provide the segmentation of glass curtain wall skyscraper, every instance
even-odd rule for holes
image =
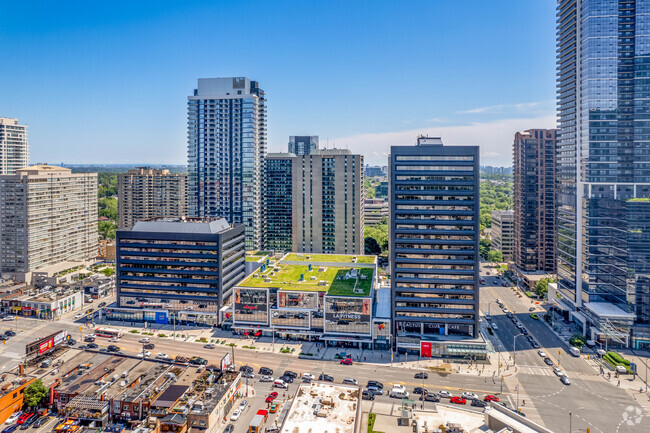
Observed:
[[[630,0],[559,0],[557,4],[557,26],[559,135],[557,157],[557,172],[559,177],[557,259],[558,286],[566,316],[577,322],[590,338],[619,345],[650,346],[647,306],[648,263],[639,257],[640,239],[649,239],[648,226],[643,216],[650,198],[650,64],[650,2]]]
[[[262,241],[261,214],[261,181],[263,174],[263,160],[266,153],[266,95],[256,82],[244,77],[199,79],[193,95],[188,97],[188,206],[190,217],[223,217],[231,224],[245,224],[246,249],[259,249]]]

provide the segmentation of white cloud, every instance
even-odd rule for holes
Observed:
[[[509,104],[503,104],[488,106],[474,108],[456,112],[459,114],[480,114],[512,112],[524,112],[539,111],[541,110],[546,111],[556,103],[553,99],[548,101],[542,101],[525,103]]]
[[[508,166],[512,165],[512,145],[515,132],[537,128],[556,128],[556,117],[554,113],[539,117],[502,119],[486,122],[479,122],[466,125],[448,126],[436,126],[402,131],[379,133],[365,133],[335,139],[338,148],[349,148],[352,152],[366,155],[366,163],[381,165],[386,165],[391,145],[413,145],[418,135],[441,136],[444,144],[451,145],[479,145],[481,149],[481,164],[486,165]]]

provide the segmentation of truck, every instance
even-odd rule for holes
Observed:
[[[569,349],[570,354],[576,357],[579,357],[581,353],[580,349],[574,346],[571,346]]]
[[[268,417],[268,411],[264,410],[259,410],[256,414],[252,419],[249,425],[248,433],[262,433],[262,427],[264,423]]]

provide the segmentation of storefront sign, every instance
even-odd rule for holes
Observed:
[[[432,343],[430,342],[421,341],[420,344],[420,356],[423,357],[431,357],[432,345]]]

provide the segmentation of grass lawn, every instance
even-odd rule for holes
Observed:
[[[302,254],[302,258],[295,253],[290,253],[282,260],[291,261],[319,262],[340,263],[353,263],[352,258],[355,256],[351,255],[320,254]],[[375,260],[375,256],[368,256],[358,255],[356,263],[365,264],[372,264]],[[310,260],[307,260],[307,256],[309,256]]]
[[[288,290],[315,291],[328,291],[328,294],[342,296],[367,296],[370,291],[372,281],[373,269],[360,269],[362,275],[366,275],[367,279],[363,280],[359,279],[358,288],[363,289],[363,294],[355,294],[353,290],[356,280],[351,279],[347,280],[337,279],[337,277],[343,277],[349,268],[333,267],[326,267],[325,272],[318,272],[318,266],[313,266],[311,271],[309,271],[308,265],[280,265],[282,270],[275,272],[270,269],[262,274],[270,279],[270,282],[265,282],[264,279],[259,277],[260,273],[258,270],[242,283],[238,285],[241,287],[276,287]],[[317,285],[320,280],[327,281],[327,285],[323,286]],[[304,275],[304,281],[299,281],[301,274]],[[317,278],[314,280],[310,279],[313,275]],[[272,271],[275,275],[271,276]]]

